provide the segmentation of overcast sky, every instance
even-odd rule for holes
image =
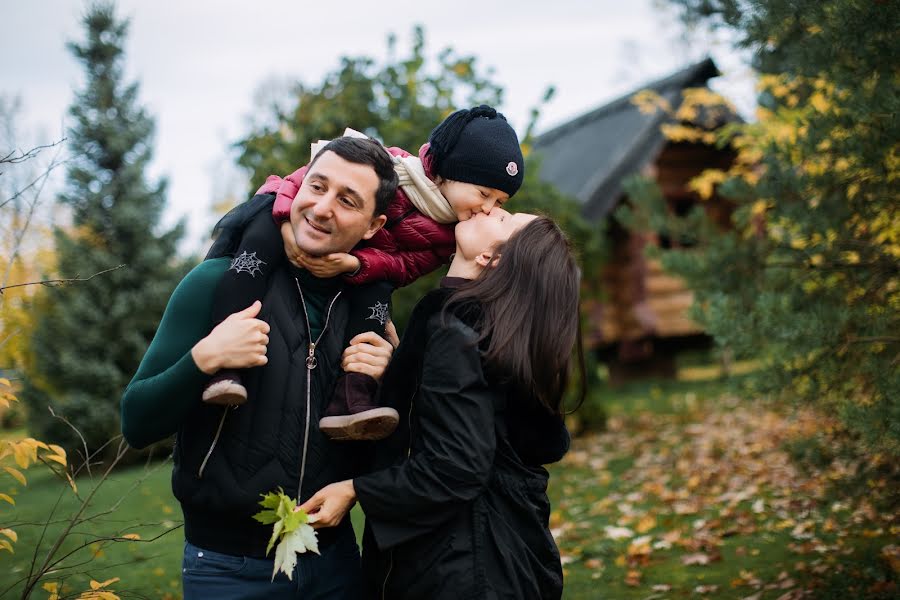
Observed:
[[[131,20],[126,52],[127,76],[140,82],[140,99],[156,120],[155,157],[149,177],[169,177],[168,223],[185,215],[188,219],[187,251],[201,247],[213,221],[209,208],[226,181],[237,175],[227,152],[229,144],[246,132],[257,91],[267,81],[303,81],[313,85],[337,65],[340,55],[385,57],[387,34],[396,33],[400,57],[407,54],[414,24],[424,25],[429,54],[451,45],[458,54],[476,55],[481,67],[494,69],[494,80],[505,88],[504,113],[521,135],[532,107],[551,83],[557,94],[544,111],[538,130],[552,127],[709,54],[725,74],[713,85],[748,114],[752,105],[752,80],[744,60],[725,43],[705,36],[688,46],[679,40],[680,27],[658,0],[574,0],[499,2],[460,0],[441,2],[395,0],[389,3],[368,0],[315,2],[295,0],[207,0],[159,1],[119,0],[119,13]],[[19,145],[52,140],[63,135],[66,110],[82,80],[81,69],[65,48],[65,41],[84,39],[80,21],[86,4],[78,0],[0,0],[0,96],[22,98]]]

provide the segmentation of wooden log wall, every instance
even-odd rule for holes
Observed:
[[[633,234],[614,226],[611,231],[613,249],[610,262],[605,266],[601,276],[607,297],[601,305],[588,306],[588,319],[595,324],[587,342],[593,346],[607,346],[614,343],[627,343],[654,337],[662,338],[700,335],[704,331],[687,316],[695,296],[683,280],[664,271],[659,261],[647,259],[644,255],[645,244],[660,244],[660,239],[655,233]],[[687,186],[689,181],[704,170],[712,168],[727,168],[733,159],[733,152],[707,146],[680,143],[667,145],[649,171],[656,177],[673,212],[681,214],[697,202],[704,202],[704,208],[713,220],[724,227],[730,220],[731,206],[722,199],[714,197],[705,201],[699,199]],[[678,246],[679,240],[666,240],[666,244]]]

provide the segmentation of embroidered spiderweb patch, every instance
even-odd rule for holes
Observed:
[[[256,257],[256,251],[248,254],[245,250],[242,254],[234,258],[229,269],[240,273],[244,272],[250,274],[254,279],[257,272],[262,273],[260,266],[268,263]]]

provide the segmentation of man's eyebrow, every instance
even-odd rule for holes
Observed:
[[[341,191],[348,196],[352,197],[359,207],[365,206],[365,202],[361,194],[354,189],[350,187],[344,186]]]

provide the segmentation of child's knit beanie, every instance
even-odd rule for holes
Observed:
[[[522,184],[524,173],[524,161],[516,133],[503,116],[490,106],[482,105],[474,108],[459,110],[449,116],[430,133],[429,148],[435,174],[447,179],[494,188],[513,196]]]

